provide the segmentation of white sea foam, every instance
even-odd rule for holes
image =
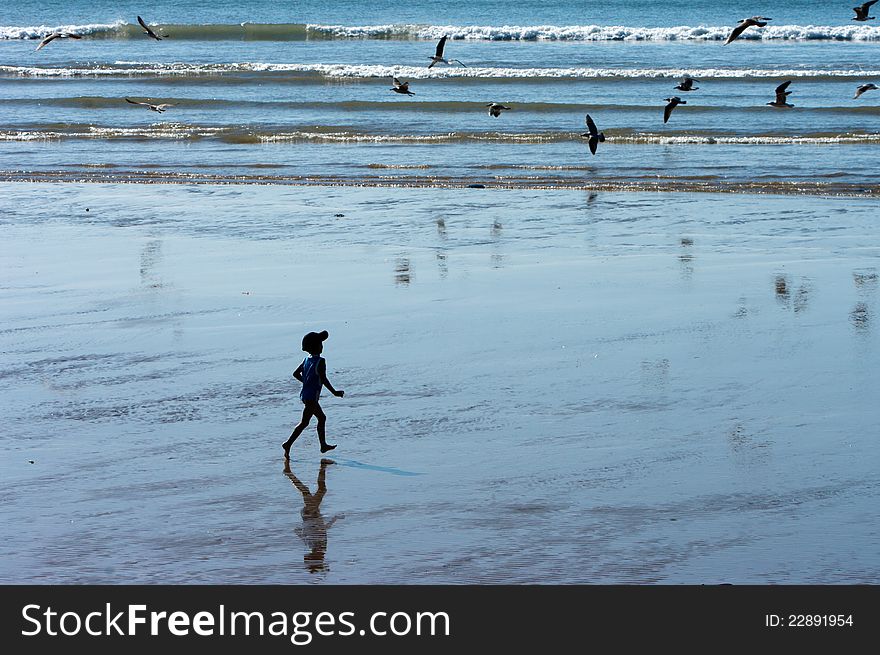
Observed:
[[[311,131],[297,130],[289,132],[262,133],[231,127],[208,127],[169,122],[136,127],[83,126],[79,128],[42,130],[0,130],[0,141],[23,141],[85,139],[187,140],[209,138],[230,139],[237,142],[286,143],[341,143],[410,144],[478,142],[526,143],[533,144],[582,140],[577,134],[557,132],[537,133],[497,132],[456,132],[425,134],[375,134],[343,130],[331,131]],[[637,133],[622,135],[607,134],[606,140],[613,144],[648,145],[687,145],[692,146],[715,145],[835,145],[880,144],[880,133],[825,135],[718,135]]]
[[[584,25],[558,26],[548,25],[526,26],[466,26],[444,25],[408,25],[396,24],[365,26],[354,26],[310,24],[306,26],[309,33],[321,34],[336,38],[393,38],[438,39],[445,34],[452,40],[525,41],[547,40],[554,41],[723,41],[728,37],[734,25],[722,26],[694,26],[648,27]],[[746,40],[826,40],[869,41],[880,40],[880,27],[860,25],[828,26],[809,25],[779,25],[745,31],[740,38]]]
[[[468,26],[446,25],[391,24],[356,26],[313,24],[243,24],[168,25],[169,29],[176,30],[191,39],[208,38],[241,38],[242,29],[265,30],[270,39],[299,34],[303,37],[382,39],[418,39],[435,40],[445,35],[454,40],[497,41],[724,41],[734,25],[711,26],[703,25],[694,26],[648,27],[613,25],[538,25]],[[880,41],[880,25],[769,25],[765,28],[749,29],[738,38],[745,40],[781,41],[802,40]],[[0,40],[38,39],[53,31],[65,31],[83,35],[98,34],[112,38],[140,38],[140,28],[124,21],[117,21],[112,23],[52,26],[0,26]]]
[[[218,75],[253,72],[314,74],[329,78],[347,79],[404,77],[410,79],[485,78],[505,79],[552,78],[679,78],[685,75],[709,79],[772,78],[880,77],[880,69],[868,70],[857,69],[717,68],[549,68],[465,67],[455,66],[433,67],[330,64],[234,63],[224,64],[203,64],[118,61],[111,65],[86,66],[63,68],[50,67],[0,66],[0,75],[30,77],[125,76],[165,76]]]
[[[126,25],[126,21],[119,21],[107,24],[91,24],[51,26],[46,25],[21,27],[11,26],[0,26],[0,40],[17,40],[40,39],[53,32],[63,32],[86,35],[116,30]]]
[[[681,135],[636,134],[629,136],[608,136],[605,140],[614,143],[649,144],[691,145],[823,145],[846,144],[873,144],[880,143],[880,134],[844,134],[832,136],[727,136]]]

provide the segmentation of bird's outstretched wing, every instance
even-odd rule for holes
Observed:
[[[675,101],[670,100],[665,107],[664,112],[664,123],[667,123],[671,115],[672,111],[676,105]]]
[[[131,104],[140,105],[150,107],[151,105],[150,103],[146,102],[144,102],[134,101],[128,98],[125,98],[126,102],[130,103]]]
[[[743,21],[736,27],[732,31],[723,45],[726,45],[730,43],[740,36],[745,29],[751,24],[747,21]]]
[[[61,36],[59,33],[54,33],[45,37],[36,48],[36,51],[38,51],[52,41]]]
[[[137,16],[138,23],[140,24],[149,36],[157,40],[161,40],[163,38],[156,34],[144,21],[140,16]]]
[[[435,57],[442,58],[445,45],[448,37],[445,34],[440,40],[437,45],[435,53]]]
[[[590,150],[593,155],[595,155],[597,150],[597,145],[599,141],[598,136],[592,136],[589,140],[588,144]]]
[[[587,126],[591,137],[597,136],[598,130],[594,122],[588,113],[585,120]]]
[[[401,86],[401,82],[395,77],[393,77],[393,85],[397,87],[399,87]]]
[[[788,80],[777,87],[775,91],[776,98],[776,102],[781,103],[786,103],[786,98],[791,92],[786,90],[790,84],[792,80]]]

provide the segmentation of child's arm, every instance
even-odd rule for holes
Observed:
[[[300,363],[300,364],[297,368],[293,373],[293,377],[297,379],[298,381],[303,382],[302,371],[303,373],[303,363]]]
[[[324,359],[320,359],[318,371],[322,381],[322,384],[333,394],[338,397],[344,397],[344,391],[335,389],[327,378],[326,373],[326,362]]]

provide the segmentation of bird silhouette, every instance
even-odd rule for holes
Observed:
[[[413,92],[409,91],[408,86],[409,82],[400,82],[397,77],[393,77],[393,87],[389,89],[400,94],[404,94],[412,96],[415,95]]]
[[[734,28],[723,45],[727,45],[736,39],[750,26],[764,27],[771,18],[759,16],[755,16],[750,18],[742,19],[739,25]]]
[[[668,122],[669,119],[674,108],[680,104],[687,104],[687,102],[676,96],[664,99],[668,102],[664,110],[664,124]]]
[[[868,84],[863,84],[857,87],[855,94],[852,99],[857,99],[859,96],[868,91],[878,89],[876,85],[872,83],[866,83]]]
[[[140,105],[148,107],[149,109],[158,113],[163,113],[169,107],[176,106],[170,103],[154,104],[146,102],[142,102],[134,101],[128,98],[125,98],[126,101],[131,104]]]
[[[855,8],[852,8],[856,15],[852,20],[859,21],[866,21],[876,19],[872,16],[868,16],[868,13],[871,6],[877,2],[877,0],[870,0]]]
[[[432,60],[428,67],[429,69],[438,63],[442,63],[451,64],[451,62],[455,62],[464,67],[468,67],[459,60],[455,59],[448,59],[444,58],[444,49],[448,36],[444,35],[439,41],[436,47],[435,55],[428,57]]]
[[[161,40],[165,37],[159,35],[149,27],[141,17],[137,15],[137,20],[143,29],[145,34],[156,40]]]
[[[595,156],[597,149],[598,142],[605,142],[605,133],[599,132],[592,118],[587,114],[585,118],[585,122],[588,128],[588,132],[580,135],[584,137],[590,137],[588,142],[591,153]]]
[[[791,94],[791,92],[786,90],[792,80],[788,80],[777,87],[775,91],[775,100],[766,104],[774,107],[787,108],[795,107],[794,105],[787,103],[787,96]]]
[[[63,32],[55,32],[50,34],[43,38],[35,50],[38,51],[54,40],[60,38],[64,38],[81,39],[82,37],[78,34]]]
[[[495,117],[499,117],[502,110],[510,110],[511,108],[495,102],[486,105],[489,109],[489,115]]]
[[[693,86],[697,80],[689,76],[685,76],[679,84],[674,88],[681,91],[692,91],[700,88]]]

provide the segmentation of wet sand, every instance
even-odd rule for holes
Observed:
[[[877,200],[845,198],[479,189],[411,189],[269,186],[40,184],[0,183],[0,313],[0,449],[0,581],[7,583],[877,583],[880,479],[877,445],[878,283]],[[298,387],[289,376],[302,358],[301,335],[322,328],[331,332],[324,351],[331,380],[346,398],[323,397],[330,442],[340,444],[324,466],[312,428],[296,443],[286,472],[280,446],[299,417]]]

